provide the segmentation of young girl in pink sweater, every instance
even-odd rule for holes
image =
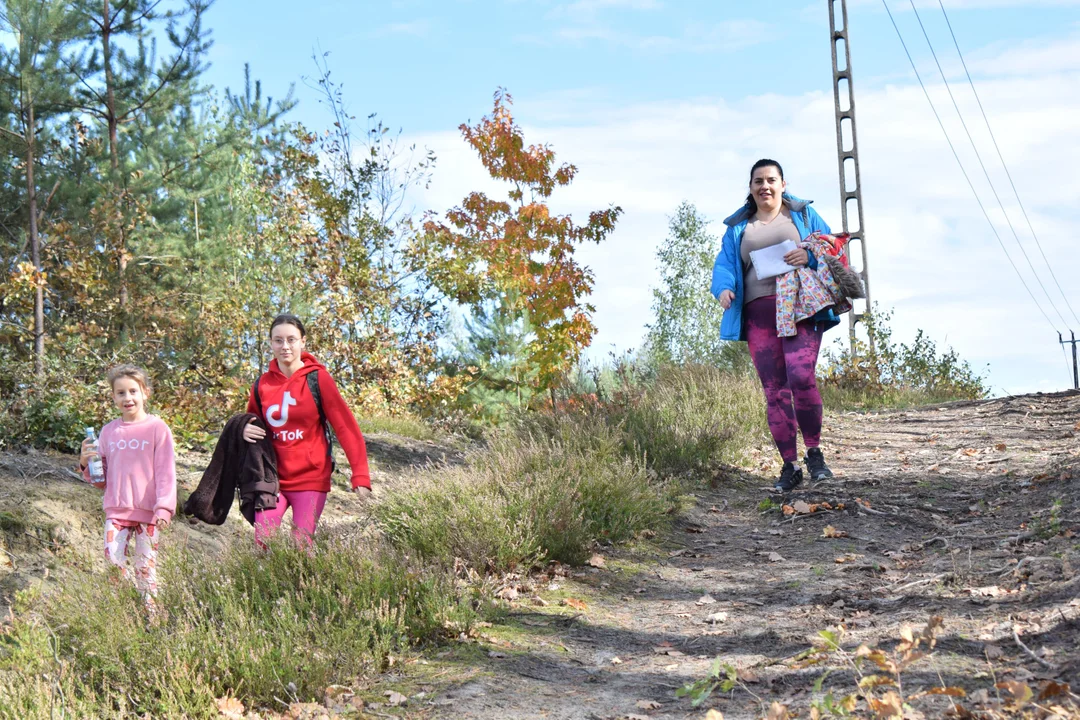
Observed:
[[[114,403],[123,415],[103,427],[98,440],[98,450],[105,472],[105,482],[94,485],[104,489],[105,532],[104,537],[106,559],[121,569],[122,577],[131,577],[126,566],[130,542],[134,540],[134,582],[149,609],[153,610],[157,587],[155,568],[160,530],[170,522],[176,508],[176,479],[173,437],[166,423],[156,416],[147,414],[145,404],[150,394],[150,382],[145,370],[126,364],[112,368],[107,375]],[[95,455],[90,439],[83,442],[80,461],[86,481],[91,481],[88,464]]]

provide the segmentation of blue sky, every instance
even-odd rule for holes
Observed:
[[[372,112],[439,157],[432,188],[414,198],[418,210],[449,208],[471,190],[493,188],[455,128],[486,113],[496,86],[509,88],[528,141],[551,143],[561,159],[579,165],[578,181],[555,197],[555,210],[577,214],[615,203],[627,211],[606,245],[582,253],[596,273],[597,355],[638,345],[649,315],[649,286],[657,280],[653,254],[679,201],[690,200],[720,228],[720,220],[740,202],[749,165],[761,155],[782,160],[795,193],[812,198],[827,221],[840,226],[826,0],[758,3],[676,0],[468,0],[304,3],[218,1],[206,18],[215,35],[210,81],[238,89],[246,61],[271,95],[281,96],[294,81],[300,104],[291,117],[317,129],[328,119],[301,77],[313,75],[312,50],[327,51],[334,77],[343,84],[351,110],[360,117]],[[1023,260],[955,119],[907,0],[888,0],[1000,234],[1053,321],[1045,321],[1013,273],[954,162],[911,72],[880,0],[849,0],[849,10],[872,290],[880,305],[894,309],[894,334],[905,341],[920,327],[941,344],[953,345],[979,369],[988,365],[995,393],[1061,389],[1071,382],[1052,327],[1080,329],[1059,295],[1013,201],[960,69],[936,0],[916,1],[1021,241],[1065,318],[1057,318]],[[1075,246],[1071,214],[1080,186],[1074,170],[1080,162],[1075,119],[1080,111],[1080,0],[943,0],[1039,239],[1074,309],[1080,310],[1080,284],[1066,268]]]

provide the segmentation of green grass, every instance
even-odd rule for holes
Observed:
[[[390,655],[467,629],[476,618],[469,597],[462,594],[448,574],[422,565],[370,538],[329,533],[309,552],[282,538],[262,554],[244,542],[210,562],[180,549],[168,554],[162,568],[161,623],[148,623],[140,600],[129,583],[108,582],[100,576],[77,580],[54,595],[18,612],[14,623],[0,634],[0,717],[45,718],[64,705],[68,717],[159,717],[214,718],[219,714],[213,700],[230,693],[250,706],[274,707],[276,697],[316,700],[330,683],[350,683],[360,675],[382,671]]]
[[[358,418],[358,423],[363,433],[387,433],[420,440],[435,440],[437,436],[434,430],[422,420],[409,414],[399,416],[375,416]]]

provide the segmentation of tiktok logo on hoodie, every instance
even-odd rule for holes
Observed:
[[[283,397],[283,401],[281,405],[276,404],[269,407],[266,412],[266,420],[269,425],[275,428],[280,428],[288,423],[289,407],[297,404],[297,401],[292,397],[290,392],[286,391]],[[274,432],[274,439],[290,441],[291,440],[303,440],[303,430],[295,431]]]

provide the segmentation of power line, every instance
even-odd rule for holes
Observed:
[[[944,17],[963,67],[998,156],[1028,227],[1034,239],[1042,257],[1072,317],[1080,324],[1080,318],[1073,309],[1044,252],[1036,232],[1023,204],[992,129],[978,93],[976,89],[944,6],[942,0],[938,0]]]
[[[1064,325],[1068,328],[1068,323],[1048,293],[1023,246],[1003,204],[998,194],[963,116],[941,65],[913,0],[909,0],[911,6],[931,53],[948,94],[979,164],[1009,228],[1036,281],[1042,290],[1051,307]]]
[[[1047,322],[1057,333],[1058,330],[1031,291],[1008,251],[978,194],[953,144],[924,83],[886,1],[882,0],[888,15],[919,83],[957,163],[994,235],[1021,283]]]

